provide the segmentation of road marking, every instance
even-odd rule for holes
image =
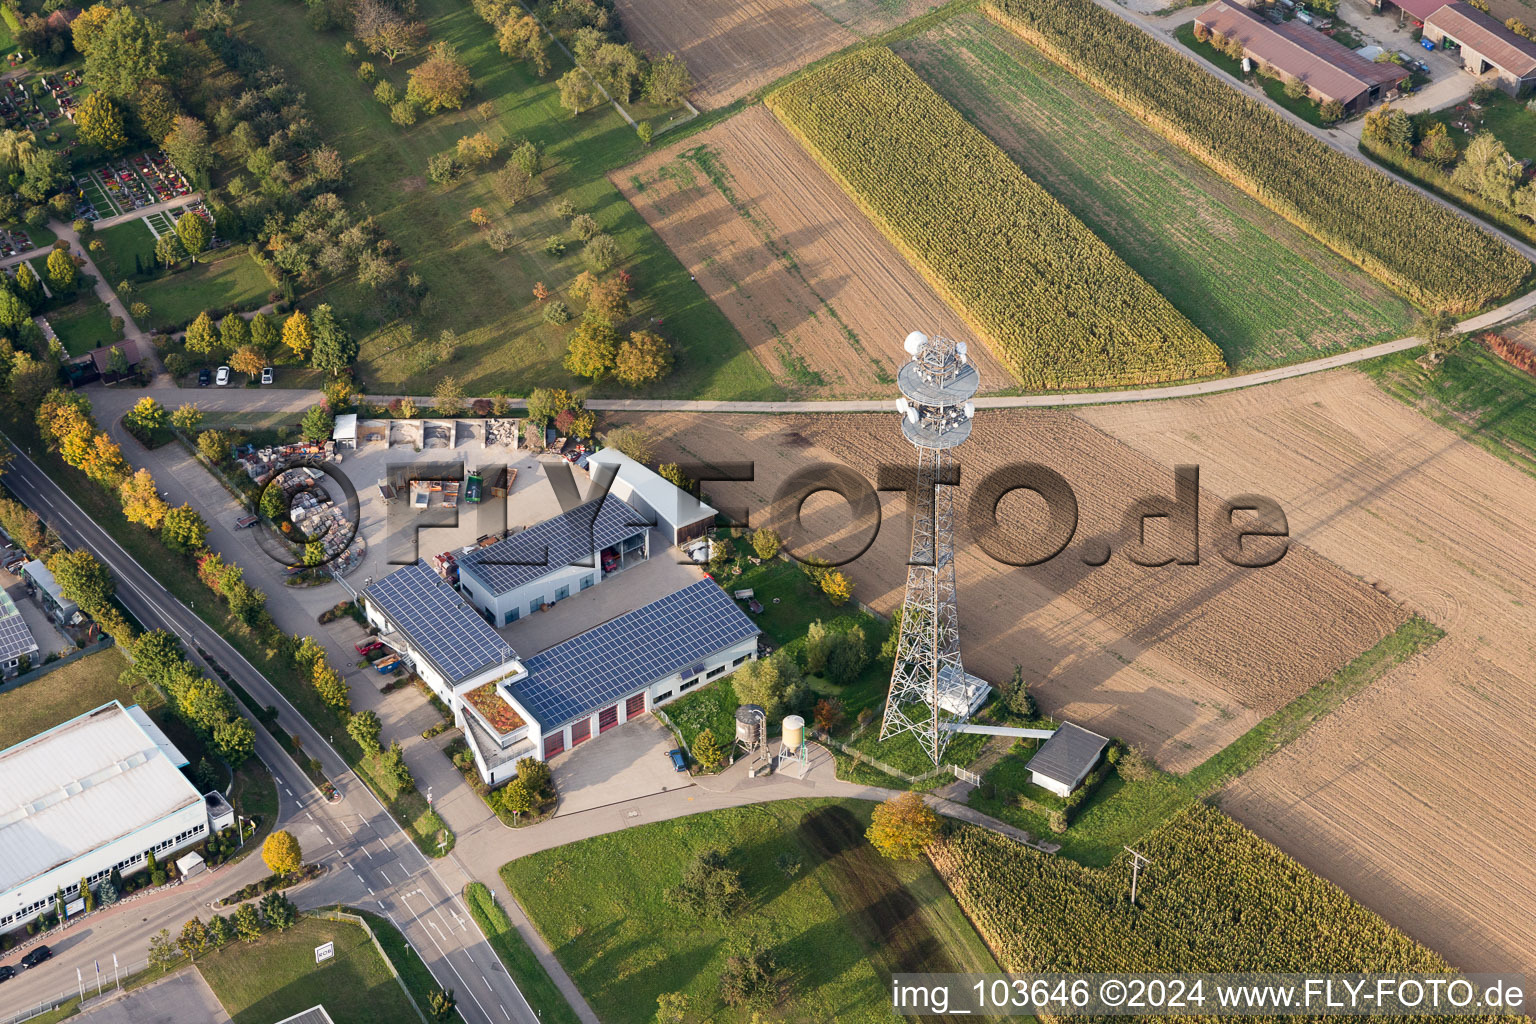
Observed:
[[[307,818],[312,821],[314,820],[312,815],[307,811],[305,813]]]
[[[506,1019],[511,1020],[510,1015],[503,1004],[498,1003],[498,1005],[501,1009]]]
[[[393,885],[393,881],[389,880],[387,875],[381,867],[380,871],[380,875],[385,878],[386,883]]]
[[[366,885],[366,882],[363,884],[368,891],[369,895],[376,895],[372,889]]]
[[[367,849],[365,844],[361,848],[365,855],[368,859],[372,859],[371,853]]]
[[[482,972],[482,980],[486,985],[488,989],[491,989],[491,986],[489,982],[486,978]]]
[[[347,829],[349,835],[355,835],[354,831],[346,821],[345,819],[341,819],[341,823],[343,824],[343,827]]]
[[[380,901],[376,901],[378,905],[381,909],[385,909],[385,905]]]

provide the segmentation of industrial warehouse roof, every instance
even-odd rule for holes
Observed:
[[[202,805],[202,797],[155,741],[116,700],[0,752],[0,893],[8,892],[35,877],[141,829],[191,805]]]
[[[667,522],[679,527],[688,525],[716,515],[715,509],[701,502],[690,493],[678,487],[644,465],[615,448],[606,448],[589,456],[588,466],[609,465],[616,467],[615,485],[623,484],[634,491],[641,500]]]
[[[1026,769],[1073,787],[1091,771],[1108,742],[1107,738],[1070,723],[1063,723],[1028,762]]]
[[[607,494],[600,503],[586,502],[491,545],[460,557],[458,564],[461,578],[467,573],[493,594],[502,594],[577,562],[591,558],[594,550],[602,550],[649,528],[637,511],[613,494]]]
[[[463,680],[488,667],[505,663],[516,658],[515,651],[441,578],[421,560],[413,565],[402,567],[366,588],[364,592],[409,639],[411,646],[432,662],[450,682]]]
[[[1476,52],[1508,72],[1520,78],[1524,78],[1536,72],[1536,41],[1527,40],[1511,31],[1496,19],[1464,3],[1445,4],[1431,13],[1425,22],[1464,46]]]
[[[0,662],[7,662],[23,655],[39,651],[38,645],[20,612],[11,598],[4,590],[0,588]]]
[[[705,579],[634,611],[626,613],[543,652],[524,663],[529,676],[511,687],[519,702],[536,718],[545,732],[604,707],[676,672],[702,671],[701,660],[758,634],[760,630],[712,580]]]
[[[1222,0],[1216,0],[1197,17],[1196,22],[1227,38],[1236,38],[1257,59],[1273,66],[1286,75],[1297,78],[1319,94],[1343,102],[1349,102],[1373,85],[1390,86],[1408,77],[1408,72],[1397,64],[1371,62],[1317,30],[1295,22],[1274,24],[1245,7]]]
[[[1436,11],[1446,5],[1446,0],[1391,0],[1394,4],[1413,18],[1421,22],[1425,20]]]

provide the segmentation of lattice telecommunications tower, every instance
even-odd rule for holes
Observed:
[[[899,638],[880,736],[882,740],[910,731],[937,766],[956,726],[962,725],[972,710],[972,688],[961,661],[953,539],[954,517],[954,469],[949,452],[970,436],[975,408],[970,400],[979,388],[979,372],[968,361],[965,343],[913,331],[903,345],[912,358],[897,374],[902,397],[896,400],[903,432],[918,452],[917,496],[914,501],[911,550]]]

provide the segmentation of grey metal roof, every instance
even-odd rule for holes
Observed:
[[[333,1024],[332,1019],[322,1004],[308,1009],[285,1019],[275,1024]]]
[[[1107,738],[1070,723],[1063,723],[1030,760],[1026,767],[1030,770],[1067,785],[1074,786],[1091,770],[1108,742]]]
[[[556,570],[591,557],[594,550],[600,550],[648,530],[649,525],[641,514],[616,496],[607,493],[600,504],[588,501],[489,546],[460,557],[458,564],[461,577],[467,573],[492,593],[501,594],[538,579]]]
[[[488,667],[515,659],[517,653],[480,616],[465,600],[421,560],[413,565],[402,567],[368,587],[364,592],[408,637],[412,645],[425,656],[451,681],[463,680]]]
[[[675,672],[699,669],[702,660],[761,632],[713,580],[705,579],[634,611],[628,612],[524,661],[529,677],[512,685],[515,696],[546,732],[617,701]]]

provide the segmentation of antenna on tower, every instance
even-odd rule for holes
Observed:
[[[973,690],[960,656],[953,541],[955,488],[946,482],[950,451],[970,436],[975,408],[971,400],[979,388],[979,372],[967,360],[965,343],[913,331],[902,346],[913,358],[898,371],[897,382],[903,396],[897,400],[903,434],[918,452],[918,499],[914,508],[911,553],[898,643],[880,739],[911,732],[935,765],[939,765],[950,738],[971,714]]]

